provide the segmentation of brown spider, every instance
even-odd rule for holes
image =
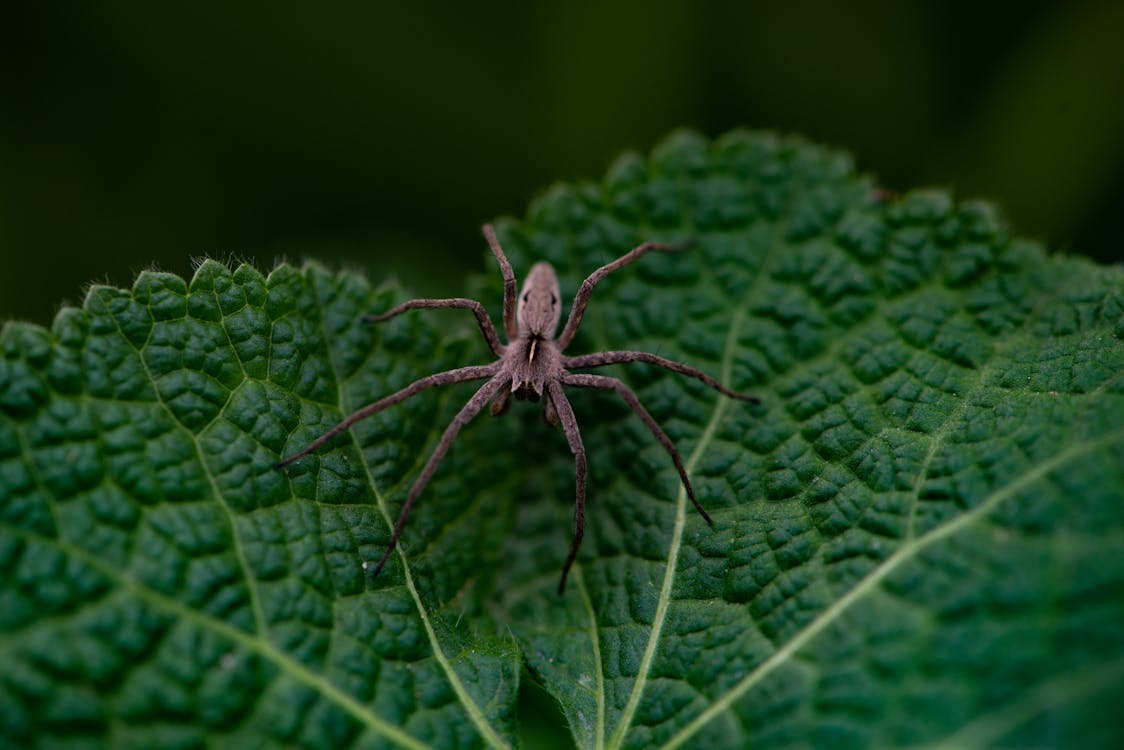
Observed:
[[[467,298],[409,300],[382,314],[364,316],[366,322],[383,322],[413,308],[461,308],[473,311],[483,337],[497,358],[492,364],[462,367],[421,378],[397,392],[357,410],[298,453],[275,464],[279,469],[314,451],[357,422],[431,387],[488,378],[454,418],[413,484],[395,524],[388,546],[372,573],[377,575],[395,548],[416,499],[425,488],[458,432],[491,400],[490,412],[497,416],[507,411],[511,395],[520,400],[544,401],[544,417],[550,425],[561,423],[576,463],[575,533],[557,591],[561,595],[584,534],[586,474],[586,455],[574,413],[562,386],[616,390],[670,455],[693,505],[709,525],[713,522],[697,500],[676,447],[626,384],[615,378],[592,374],[571,373],[570,369],[634,362],[645,362],[696,378],[727,396],[756,404],[759,399],[732,391],[698,369],[642,351],[611,351],[571,357],[562,354],[577,332],[593,288],[605,276],[651,251],[674,252],[688,244],[644,243],[592,273],[580,286],[561,336],[554,338],[561,316],[558,279],[551,264],[539,261],[532,268],[516,303],[516,278],[490,224],[482,230],[501,269],[504,282],[504,326],[509,345],[501,345],[494,325],[480,302]]]

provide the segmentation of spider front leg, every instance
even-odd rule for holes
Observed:
[[[586,454],[574,412],[558,380],[551,380],[547,385],[550,401],[554,406],[554,410],[561,423],[575,460],[576,481],[575,490],[575,510],[574,515],[575,531],[570,550],[564,565],[560,582],[557,591],[559,595],[563,595],[569,571],[576,558],[584,536],[585,514],[586,477],[587,473]]]
[[[575,296],[571,311],[563,330],[557,339],[559,349],[564,350],[570,344],[580,325],[591,294],[597,283],[610,273],[621,268],[652,251],[675,252],[689,246],[691,241],[671,244],[651,242],[644,242],[619,258],[599,268],[584,280]]]
[[[708,524],[713,525],[713,521],[697,499],[676,446],[659,425],[643,406],[635,394],[625,383],[612,377],[589,374],[576,374],[566,373],[562,379],[562,384],[572,386],[616,391],[649,429],[653,435],[669,454],[679,474],[688,496],[698,512]]]
[[[504,296],[503,319],[508,342],[515,340],[518,334],[518,325],[516,315],[517,285],[513,270],[500,245],[492,224],[487,224],[481,229],[494,256],[500,266],[504,284]]]
[[[480,330],[492,353],[497,357],[503,357],[504,348],[500,341],[496,330],[489,316],[481,303],[475,300],[464,298],[457,298],[435,299],[424,298],[411,300],[398,305],[383,313],[376,315],[372,314],[363,316],[363,321],[368,323],[383,322],[409,310],[416,309],[468,309],[472,311],[477,321]]]

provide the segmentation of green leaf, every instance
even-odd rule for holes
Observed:
[[[456,596],[473,572],[463,561],[466,540],[501,542],[503,525],[468,517],[441,530],[421,513],[419,526],[431,534],[436,554],[410,572],[399,566],[373,581],[368,570],[386,545],[388,504],[400,480],[414,469],[444,401],[422,398],[358,431],[370,447],[364,462],[349,441],[285,474],[272,465],[333,423],[356,394],[389,391],[414,378],[417,370],[464,357],[460,343],[442,343],[418,317],[381,328],[358,325],[360,314],[389,303],[390,292],[374,293],[360,278],[281,266],[266,279],[246,265],[233,272],[208,260],[189,284],[169,274],[142,274],[131,292],[95,287],[82,309],[61,312],[51,332],[19,324],[5,327],[0,372],[0,543],[3,735],[21,746],[99,739],[109,746],[340,746],[475,747],[511,734],[519,665],[517,648]],[[474,500],[480,515],[502,518],[503,486]],[[457,496],[458,487],[447,477],[431,496]]]
[[[272,468],[357,407],[436,370],[490,359],[461,312],[415,312],[375,327],[358,321],[406,296],[392,285],[374,289],[354,274],[281,266],[267,276],[206,261],[190,281],[145,272],[129,292],[96,286],[81,310],[63,310],[51,330],[8,323],[0,338],[0,736],[14,746],[502,747],[518,745],[515,710],[522,665],[558,700],[578,747],[1119,746],[1124,738],[1115,710],[1124,695],[1124,273],[1013,239],[985,204],[956,204],[939,191],[889,196],[855,174],[846,157],[798,141],[736,132],[714,142],[679,133],[650,157],[624,156],[601,184],[556,187],[499,234],[518,274],[539,258],[554,263],[569,294],[588,272],[645,239],[696,239],[687,252],[651,255],[599,284],[572,353],[630,347],[685,361],[763,399],[760,408],[729,400],[692,381],[639,364],[615,367],[680,447],[713,527],[694,514],[668,457],[629,410],[602,393],[572,395],[591,465],[587,536],[565,597],[553,594],[572,530],[573,462],[564,439],[521,403],[504,419],[481,418],[463,432],[414,512],[398,552],[378,578],[370,575],[411,481],[471,386],[427,392],[365,422],[282,473]],[[490,311],[500,312],[498,273],[475,284]]]

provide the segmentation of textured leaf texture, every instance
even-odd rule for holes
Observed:
[[[358,275],[282,265],[267,275],[206,261],[191,280],[144,272],[130,291],[93,287],[82,309],[63,309],[50,330],[8,323],[0,340],[0,742],[9,747],[516,747],[515,705],[523,666],[560,702],[576,747],[1120,747],[1124,670],[1124,274],[1012,237],[986,204],[957,204],[941,191],[892,196],[856,174],[847,157],[792,139],[736,132],[713,142],[683,132],[646,157],[624,156],[600,184],[556,187],[499,233],[518,274],[541,258],[554,263],[569,294],[591,270],[644,240],[696,240],[684,253],[650,255],[599,284],[572,352],[641,348],[700,367],[764,403],[748,407],[677,376],[640,364],[615,367],[679,446],[713,527],[694,514],[668,457],[629,410],[606,394],[572,395],[590,461],[588,535],[564,597],[553,593],[572,531],[573,463],[564,439],[524,403],[499,420],[484,416],[464,431],[417,507],[396,556],[378,578],[370,575],[414,475],[472,386],[427,392],[365,422],[282,473],[272,468],[355,408],[433,371],[490,359],[460,312],[415,312],[375,327],[358,321],[406,296],[393,285],[373,289]],[[492,313],[500,314],[498,272],[474,283]]]

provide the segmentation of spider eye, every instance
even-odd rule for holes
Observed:
[[[523,294],[522,300],[524,303],[528,302],[529,298],[529,292],[527,292]]]
[[[557,298],[552,292],[551,297],[551,303],[552,307],[556,305],[557,303]]]

